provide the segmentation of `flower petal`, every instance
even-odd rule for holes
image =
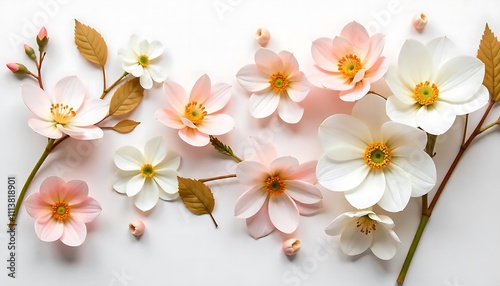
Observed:
[[[336,236],[341,235],[344,230],[348,225],[348,224],[352,223],[352,217],[348,216],[345,212],[336,217],[325,229],[326,234],[330,235],[331,236]]]
[[[347,24],[342,30],[340,34],[343,37],[347,39],[351,42],[353,47],[356,49],[357,53],[360,58],[365,58],[367,51],[370,46],[371,40],[367,30],[360,24],[354,21]]]
[[[71,124],[77,126],[87,126],[95,124],[99,122],[108,114],[109,108],[109,104],[103,100],[97,99],[90,100],[86,100],[81,107],[77,112],[75,116],[71,121]]]
[[[139,174],[134,176],[128,181],[126,188],[126,192],[127,196],[131,197],[134,196],[140,192],[145,188],[146,181],[150,181],[150,179],[146,180],[144,176],[141,175],[143,174]]]
[[[37,116],[45,121],[53,121],[53,119],[50,110],[52,102],[46,93],[36,85],[27,83],[21,85],[21,90],[22,98],[25,104],[28,108],[31,111]]]
[[[319,183],[326,188],[333,191],[343,192],[351,190],[358,187],[367,176],[370,170],[368,166],[365,163],[363,159],[351,160],[342,162],[333,160],[326,155],[323,155],[318,162],[317,171],[318,183]]]
[[[158,41],[153,41],[149,43],[147,54],[149,59],[151,60],[156,58],[160,56],[164,51],[164,48],[162,43]]]
[[[73,246],[73,247],[81,245],[84,241],[86,237],[87,233],[87,229],[85,224],[81,221],[77,219],[71,218],[64,223],[64,231],[60,239],[63,243],[69,246]]]
[[[260,48],[255,54],[255,62],[257,66],[263,73],[267,75],[271,75],[284,70],[284,66],[282,61],[278,54],[268,49]]]
[[[40,186],[40,198],[46,203],[51,205],[56,202],[61,200],[60,193],[66,183],[64,180],[59,177],[55,176],[50,176],[45,179]]]
[[[94,199],[90,197],[87,197],[84,201],[77,205],[72,205],[71,208],[71,216],[76,218],[76,219],[85,223],[87,223],[91,222],[96,219],[99,215],[101,211],[101,207],[99,203]]]
[[[328,38],[319,38],[312,43],[311,50],[312,56],[316,64],[321,68],[327,71],[338,71],[338,58],[334,56],[333,48],[333,40]]]
[[[51,242],[59,239],[63,235],[64,229],[64,223],[52,219],[50,215],[42,218],[37,219],[35,223],[35,231],[40,240],[47,242]]]
[[[263,205],[267,200],[268,194],[264,191],[263,186],[258,185],[243,193],[238,199],[235,205],[234,215],[239,218],[249,218],[255,215],[263,206]]]
[[[383,195],[378,202],[378,205],[387,211],[392,212],[397,212],[401,211],[405,208],[408,203],[411,196],[412,185],[409,177],[405,170],[404,170],[392,164],[386,168],[385,168],[383,172],[385,176],[385,190]]]
[[[364,122],[354,116],[342,114],[336,114],[329,117],[322,122],[319,128],[319,140],[324,150],[327,151],[331,148],[338,146],[350,145],[364,150],[370,144],[374,142],[370,131]]]
[[[155,168],[156,173],[164,175],[168,174],[164,172],[176,171],[179,168],[181,160],[181,159],[180,155],[176,152],[171,150],[167,150],[167,153],[163,161],[156,165]]]
[[[155,65],[149,65],[147,69],[148,72],[154,82],[161,83],[167,78],[167,73],[161,66]]]
[[[382,52],[384,47],[385,41],[385,35],[381,34],[382,33],[378,33],[373,35],[370,39],[370,43],[368,51],[365,58],[364,57],[363,64],[364,68],[368,70],[372,68],[375,64],[376,62],[380,61]]]
[[[196,147],[206,146],[210,142],[209,135],[198,131],[199,130],[192,128],[186,127],[184,128],[179,130],[178,133],[179,137],[184,141],[189,144]]]
[[[466,56],[460,56],[452,59],[445,63],[445,65],[440,69],[434,83],[439,87],[439,99],[440,99],[450,102],[460,102],[468,100],[474,95],[482,84],[484,78],[485,70],[484,65],[481,61],[474,57]]]
[[[53,97],[53,103],[58,103],[70,106],[75,110],[78,110],[82,104],[85,98],[85,89],[82,82],[75,76],[70,76],[62,79],[56,83],[54,92]]]
[[[375,63],[373,64],[371,68],[366,71],[364,78],[367,82],[372,83],[376,82],[380,79],[386,74],[389,69],[390,63],[388,59],[384,57],[379,57]]]
[[[71,125],[68,124],[66,127],[61,126],[63,125],[58,124],[57,127],[59,130],[73,138],[79,140],[91,140],[98,139],[103,137],[103,130],[98,127],[93,125],[84,127],[79,127]]]
[[[297,207],[292,199],[288,195],[285,194],[277,196],[270,196],[269,201],[269,216],[271,221],[276,228],[282,232],[289,234],[295,231],[298,226],[299,222],[300,215],[298,211]]]
[[[411,105],[416,103],[414,96],[414,90],[415,86],[413,83],[409,83],[403,82],[402,78],[397,68],[392,66],[388,70],[384,77],[389,87],[393,93],[399,100],[407,105]],[[389,96],[390,99],[393,96]]]
[[[294,75],[299,72],[299,66],[297,61],[293,54],[287,51],[282,51],[278,53],[278,54],[282,61],[283,65],[283,71],[285,75],[289,77]]]
[[[208,114],[216,112],[220,110],[226,106],[231,97],[231,86],[227,84],[223,83],[219,83],[212,86],[210,96],[206,100],[204,104],[206,110]]]
[[[35,132],[40,134],[46,137],[54,139],[58,139],[62,137],[63,133],[56,127],[54,122],[41,120],[36,118],[33,118],[29,119],[28,124]]]
[[[115,178],[115,182],[113,185],[113,189],[117,192],[121,194],[126,194],[126,186],[128,182],[133,176],[137,175],[137,171],[123,171],[119,169],[114,173],[113,177]]]
[[[79,204],[86,200],[88,196],[88,190],[89,192],[88,186],[86,182],[81,180],[73,180],[69,181],[63,185],[60,194],[60,200],[64,201],[71,205]]]
[[[341,235],[340,240],[340,246],[343,252],[348,255],[352,256],[357,255],[362,253],[368,249],[372,243],[373,237],[371,233],[367,235],[359,230],[356,224],[356,220],[351,220],[345,227]]]
[[[252,94],[249,101],[249,108],[251,115],[255,118],[263,118],[267,117],[273,113],[277,108],[280,101],[280,96],[270,89],[267,89],[264,93],[260,94]]]
[[[404,124],[414,127],[418,127],[417,121],[417,114],[421,107],[419,103],[408,104],[402,101],[396,96],[390,96],[387,98],[386,109],[386,113],[393,121]]]
[[[42,200],[40,192],[36,192],[29,195],[24,201],[24,203],[26,210],[30,216],[36,219],[51,214],[51,209],[52,205],[47,203]]]
[[[266,167],[262,164],[258,162],[245,160],[245,161],[239,163],[236,167],[236,175],[239,181],[242,185],[249,186],[263,185],[268,175],[268,171]]]
[[[171,201],[177,199],[179,197],[179,193],[177,192],[173,194],[168,193],[162,190],[159,190],[159,198],[165,201]]]
[[[290,83],[288,89],[287,88],[287,93],[291,100],[295,102],[299,102],[305,99],[305,98],[309,93],[310,89],[310,85],[304,73],[300,72],[299,72],[293,76],[289,78]]]
[[[306,182],[290,180],[285,180],[286,188],[286,193],[294,200],[306,204],[314,204],[320,202],[322,199],[322,195],[318,188],[315,186]]]
[[[168,170],[170,171],[165,171],[160,174],[156,173],[153,178],[156,183],[158,184],[161,189],[161,191],[163,191],[168,194],[172,195],[177,193],[178,191],[178,185],[177,172],[173,170]]]
[[[311,184],[315,184],[317,181],[316,175],[316,171],[317,161],[312,161],[304,163],[303,163],[299,165],[298,169],[297,169],[293,172],[290,174],[288,174],[287,179],[292,180],[298,180],[306,182]]]
[[[371,85],[367,81],[361,80],[363,81],[358,82],[354,85],[352,89],[341,91],[339,92],[339,96],[343,101],[350,102],[356,101],[362,98],[367,94],[370,89]]]
[[[196,81],[191,91],[189,98],[190,102],[197,102],[203,104],[204,104],[209,97],[210,97],[211,89],[211,81],[208,75],[204,74]]]
[[[165,159],[167,153],[167,149],[166,144],[163,138],[164,137],[159,136],[151,139],[146,143],[144,150],[144,157],[145,163],[149,163],[153,166],[155,166],[161,162]]]
[[[163,110],[158,110],[155,112],[155,116],[158,121],[167,126],[171,128],[177,129],[181,129],[185,127],[181,119],[174,111],[167,109],[161,109]]]
[[[116,166],[120,169],[126,171],[139,171],[145,162],[143,155],[137,148],[130,146],[124,146],[115,151],[114,160]]]
[[[289,174],[290,174],[296,171],[299,167],[299,163],[297,159],[293,157],[289,156],[285,156],[276,159],[272,161],[269,167],[270,173],[274,174],[278,174],[284,178],[287,178]]]
[[[375,231],[374,230],[373,237],[373,243],[370,248],[373,253],[379,258],[383,260],[388,260],[394,257],[397,250],[398,241],[393,238],[397,236],[393,230],[389,229],[385,226],[382,226]]]
[[[267,75],[263,72],[254,64],[250,64],[245,66],[239,70],[236,76],[239,84],[247,91],[252,92],[257,92],[262,91],[270,87],[269,79],[270,81],[269,75]]]
[[[385,122],[390,121],[389,117],[385,113],[380,111],[385,109],[386,104],[385,100],[375,95],[370,94],[365,98],[355,104],[352,110],[352,115],[361,120],[368,128],[371,132],[372,138],[373,141],[368,143],[376,142],[381,140],[381,135],[380,131],[382,126]]]
[[[454,113],[453,106],[445,102],[437,101],[432,105],[426,106],[422,106],[417,113],[416,121],[419,127],[420,127],[425,131],[431,134],[438,135],[442,134],[449,130],[453,124],[455,120],[456,116]]]
[[[216,114],[214,115],[207,115],[200,124],[197,125],[198,130],[204,134],[213,135],[219,135],[226,134],[234,128],[234,120],[231,116],[224,114]]]
[[[189,102],[189,98],[186,92],[183,87],[176,83],[172,81],[165,81],[163,84],[163,90],[167,98],[167,102],[172,109],[178,114],[184,114],[185,107]]]
[[[381,199],[384,194],[386,187],[386,180],[385,176],[383,172],[379,170],[370,170],[370,171],[361,184],[360,184],[353,189],[345,192],[345,196],[347,200],[350,204],[356,208],[361,209],[367,208],[372,206],[376,204]]]
[[[428,81],[431,75],[432,71],[432,57],[430,53],[426,47],[421,43],[415,40],[406,40],[400,52],[398,60],[398,64],[400,75],[406,83],[413,87],[422,82]]]
[[[428,193],[435,185],[437,177],[436,172],[436,167],[431,157],[421,149],[418,149],[401,147],[394,151],[393,159],[391,163],[399,167],[400,169],[405,171],[409,177],[412,186],[411,197],[417,197]]]
[[[316,213],[320,210],[321,210],[323,206],[323,202],[321,201],[311,204],[305,204],[298,201],[295,201],[295,203],[299,211],[300,215],[307,216],[312,215]]]
[[[485,106],[488,102],[490,98],[489,92],[485,86],[481,85],[479,89],[474,95],[474,96],[467,101],[466,102],[462,102],[458,104],[453,104],[453,109],[456,115],[463,115],[474,112],[475,111]]]
[[[297,103],[291,100],[290,97],[286,96],[282,96],[280,102],[279,100],[278,109],[278,113],[281,119],[286,122],[292,124],[298,123],[301,119],[303,115],[304,111],[304,108]]]
[[[426,46],[430,52],[432,56],[433,68],[434,71],[438,71],[446,62],[456,56],[456,47],[450,39],[446,37],[440,37],[430,41]]]
[[[135,196],[134,197],[134,203],[136,207],[143,211],[147,211],[151,209],[157,204],[159,197],[159,190],[156,184],[153,180],[145,180],[144,185],[144,186],[140,192]]]
[[[420,150],[424,150],[427,140],[427,136],[423,131],[416,128],[395,122],[389,121],[382,125],[382,132],[383,142],[390,148],[392,153],[395,153],[395,149],[402,147],[411,147]],[[396,154],[392,154],[393,156]]]
[[[153,86],[153,81],[149,72],[147,69],[144,69],[144,73],[140,76],[140,84],[143,88],[147,90],[147,89],[151,89]]]
[[[263,237],[271,233],[275,228],[270,220],[268,210],[268,200],[266,200],[261,208],[256,214],[251,217],[246,219],[246,223],[248,230],[252,236],[256,239]]]

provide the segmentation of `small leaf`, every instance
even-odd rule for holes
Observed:
[[[142,99],[144,90],[141,86],[138,78],[134,78],[126,82],[117,89],[112,98],[110,102],[109,114],[117,116],[125,114],[130,112],[134,110],[138,106]]]
[[[491,30],[487,23],[479,46],[478,53],[477,57],[485,64],[485,76],[483,84],[488,90],[492,98],[495,102],[500,100],[500,43],[497,38]]]
[[[218,226],[212,214],[215,205],[215,201],[212,193],[209,187],[200,181],[187,178],[178,177],[179,196],[188,210],[197,215],[209,214],[213,221],[216,227]]]
[[[136,128],[136,126],[140,124],[140,122],[128,119],[124,119],[116,124],[112,129],[120,133],[128,133],[132,131]]]
[[[75,30],[74,32],[75,42],[79,51],[83,56],[85,58],[91,62],[97,64],[103,68],[107,60],[108,53],[108,49],[106,44],[102,36],[94,29],[88,26],[81,23],[75,19]]]
[[[210,136],[210,141],[212,146],[220,153],[227,156],[232,157],[236,160],[236,161],[241,162],[242,160],[234,154],[230,146],[226,145],[217,138],[211,135]]]

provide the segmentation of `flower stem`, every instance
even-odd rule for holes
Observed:
[[[41,74],[42,64],[45,57],[45,53],[40,52],[40,55],[39,57],[40,59],[38,64],[35,59],[35,62],[37,70],[37,74],[36,79],[38,80],[39,86],[43,91],[44,88],[42,78],[42,72]]]
[[[105,96],[117,85],[129,74],[128,72],[124,72],[112,85],[107,88],[104,87],[103,91],[101,95],[100,99],[104,99]],[[105,77],[104,67],[103,70],[103,77]],[[105,82],[105,79],[104,80]]]
[[[236,174],[227,174],[229,175],[225,175],[213,177],[208,178],[198,179],[198,181],[202,182],[206,182],[211,181],[223,179],[232,178],[236,177]]]
[[[17,200],[15,208],[13,214],[10,218],[9,225],[10,230],[14,228],[16,224],[16,220],[22,203],[24,199],[26,192],[30,185],[34,177],[38,171],[45,160],[53,149],[54,145],[55,139],[49,139],[46,147],[44,151],[38,161],[35,165],[28,177],[21,191]]]
[[[484,122],[495,102],[491,100],[488,105],[482,117],[474,130],[471,135],[465,143],[461,145],[460,149],[455,158],[453,162],[450,166],[448,170],[438,188],[428,208],[423,212],[419,226],[417,230],[411,246],[408,252],[404,263],[400,273],[397,280],[397,283],[402,284],[404,283],[405,277],[410,265],[415,252],[418,246],[421,237],[429,219],[447,183],[458,164],[464,153],[476,137],[483,132],[481,128]],[[427,152],[427,146],[426,149]]]
[[[381,94],[371,90],[367,92],[375,95],[376,95],[385,100],[387,100],[387,98],[386,98],[382,95]]]

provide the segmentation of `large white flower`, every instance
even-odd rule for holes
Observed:
[[[166,79],[167,75],[163,68],[153,63],[163,52],[163,45],[158,41],[153,41],[151,42],[136,35],[132,35],[130,39],[128,47],[125,49],[120,49],[118,54],[123,61],[122,67],[127,72],[131,74],[135,77],[140,77],[140,83],[143,88],[148,89],[152,88],[153,82],[161,83]]]
[[[317,171],[318,182],[325,187],[333,191],[344,192],[346,198],[351,205],[359,209],[367,208],[377,204],[387,211],[395,212],[403,210],[411,197],[421,196],[429,192],[435,184],[436,178],[436,170],[433,160],[423,150],[426,144],[426,134],[417,128],[390,121],[384,113],[384,100],[373,95],[368,95],[354,106],[352,115],[338,114],[329,117],[321,125],[319,131],[319,137],[325,152],[318,162]]]
[[[85,89],[81,81],[76,76],[62,78],[56,85],[52,94],[48,94],[38,86],[33,84],[23,84],[21,87],[22,98],[26,105],[38,118],[33,118],[28,121],[29,126],[36,132],[49,138],[56,139],[60,138],[65,134],[80,140],[88,140],[97,139],[103,137],[103,131],[98,127],[94,125],[99,122],[107,115],[109,108],[107,103],[99,99],[90,99],[86,97]]]
[[[394,223],[390,217],[383,215],[378,215],[370,210],[362,210],[355,212],[347,212],[342,214],[333,220],[329,226],[324,230],[328,235],[335,236],[340,236],[340,247],[344,253],[351,256],[361,254],[369,248],[379,258],[385,260],[391,259],[395,254],[400,240],[396,233],[392,230]]]
[[[482,85],[485,71],[484,64],[475,57],[467,56],[456,56],[456,49],[448,38],[443,37],[433,40],[426,45],[414,40],[407,40],[402,47],[398,61],[398,67],[391,66],[385,78],[394,95],[389,97],[387,101],[387,113],[392,120],[412,126],[419,127],[431,134],[438,135],[445,133],[453,124],[457,115],[462,115],[470,113],[483,107],[489,100],[488,90]]]
[[[166,145],[162,137],[158,137],[150,140],[146,143],[143,153],[135,147],[129,146],[122,147],[116,151],[114,158],[115,165],[120,169],[116,174],[120,177],[112,187],[118,192],[134,198],[135,206],[143,211],[151,210],[157,204],[158,198],[165,200],[172,200],[178,197],[177,170],[180,164],[180,156],[176,153],[167,149]]]

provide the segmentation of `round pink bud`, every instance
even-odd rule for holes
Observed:
[[[45,27],[42,27],[38,34],[38,36],[37,36],[39,40],[44,40],[42,39],[47,38],[47,31]]]
[[[420,32],[424,29],[426,25],[428,20],[426,15],[422,13],[418,13],[420,14],[415,15],[412,21],[412,24],[415,29],[419,32]]]
[[[268,43],[270,39],[270,33],[267,29],[263,28],[259,28],[256,33],[256,40],[259,44],[260,46],[265,47]]]
[[[285,254],[289,256],[294,255],[299,251],[301,246],[300,244],[300,240],[293,238],[292,238],[285,241],[284,242],[282,246],[283,251]]]
[[[137,237],[142,235],[143,234],[145,230],[145,226],[143,222],[140,220],[135,220],[130,223],[129,224],[129,229],[132,234]]]

